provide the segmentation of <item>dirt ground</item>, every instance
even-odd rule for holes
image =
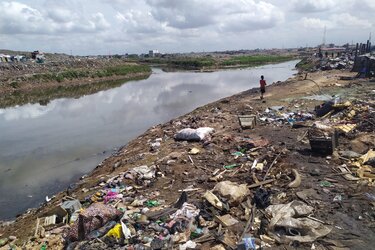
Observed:
[[[304,97],[321,93],[330,95],[339,94],[344,98],[366,102],[373,108],[375,84],[367,79],[339,80],[339,76],[351,76],[355,74],[344,71],[311,72],[304,81],[305,75],[298,75],[284,82],[280,82],[268,87],[264,101],[260,100],[258,90],[253,89],[218,101],[196,109],[190,113],[153,127],[121,149],[98,166],[88,176],[77,182],[74,189],[59,193],[52,201],[37,209],[32,209],[16,219],[15,223],[5,223],[0,229],[0,238],[6,238],[11,235],[17,237],[15,245],[39,249],[45,238],[33,237],[36,224],[36,218],[59,204],[68,196],[84,201],[100,189],[99,183],[135,167],[143,165],[156,165],[160,174],[148,185],[138,187],[131,197],[143,196],[160,200],[164,207],[172,206],[180,196],[182,190],[188,189],[188,202],[196,204],[202,201],[205,192],[214,188],[219,181],[226,180],[250,186],[249,200],[253,199],[258,187],[250,188],[253,184],[266,179],[274,179],[270,183],[262,185],[271,193],[270,204],[285,204],[297,199],[314,208],[313,217],[333,229],[328,235],[307,243],[294,242],[282,243],[270,242],[270,249],[371,249],[375,241],[374,227],[375,223],[374,202],[365,194],[375,194],[372,178],[347,181],[340,172],[335,171],[337,166],[348,163],[348,159],[339,155],[339,151],[350,150],[362,155],[375,146],[374,126],[340,135],[337,152],[332,155],[325,156],[314,153],[305,137],[308,127],[302,126],[294,129],[289,123],[260,119],[266,116],[266,109],[275,106],[283,106],[287,112],[302,111],[313,114],[314,107],[323,101],[302,99]],[[176,141],[173,136],[182,128],[214,127],[214,133],[206,140],[199,142]],[[239,220],[238,226],[225,229],[240,237],[246,223],[241,206],[231,207],[229,213]],[[257,114],[258,120],[254,129],[241,129],[237,115]],[[196,248],[205,249],[221,244],[226,249],[232,249],[228,245],[213,239],[202,243]],[[287,186],[293,180],[292,169],[297,170],[302,179],[301,184],[294,189]],[[223,166],[238,164],[232,169],[228,169],[215,181],[211,178],[224,170]],[[251,169],[254,159],[265,164],[262,170]],[[232,155],[243,149],[250,149],[246,151],[247,157],[236,157]],[[259,228],[254,227],[251,231],[259,244]],[[264,209],[257,209],[255,217],[264,219]],[[63,247],[61,242],[47,245],[52,249]],[[157,138],[161,138],[160,147],[150,146]],[[192,148],[200,149],[198,154],[188,154]],[[296,195],[309,191],[309,196]]]

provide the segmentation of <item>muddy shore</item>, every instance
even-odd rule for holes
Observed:
[[[314,217],[331,225],[333,230],[326,236],[316,241],[294,245],[298,249],[311,249],[312,245],[317,249],[370,249],[375,242],[374,225],[374,207],[364,194],[368,193],[373,194],[375,190],[370,181],[348,181],[334,171],[334,167],[347,163],[344,159],[333,156],[328,157],[314,154],[305,140],[299,138],[307,132],[307,127],[293,128],[287,123],[278,123],[259,120],[254,129],[242,130],[237,115],[253,114],[263,118],[266,108],[274,106],[283,106],[286,111],[301,110],[313,113],[313,108],[322,102],[316,100],[300,99],[320,92],[330,95],[339,93],[344,97],[356,100],[367,101],[373,105],[374,91],[374,83],[364,80],[341,81],[338,77],[354,75],[344,71],[313,72],[307,76],[311,81],[303,80],[304,75],[298,75],[284,82],[279,82],[267,88],[264,102],[260,101],[258,90],[249,90],[196,109],[190,113],[153,127],[108,158],[86,177],[79,181],[73,188],[57,194],[51,201],[36,209],[32,209],[20,216],[12,223],[5,223],[0,229],[0,238],[16,236],[15,245],[38,249],[48,240],[48,248],[58,249],[63,246],[61,233],[34,237],[36,223],[36,219],[70,197],[83,201],[102,188],[99,184],[134,167],[145,165],[155,165],[161,174],[146,187],[137,185],[136,191],[131,194],[134,199],[141,195],[147,198],[159,199],[164,207],[172,206],[182,193],[178,190],[193,189],[188,194],[188,202],[200,202],[206,190],[214,188],[217,183],[209,179],[216,170],[232,164],[239,164],[240,168],[227,171],[223,175],[222,180],[228,180],[242,184],[252,185],[258,180],[262,180],[266,174],[274,178],[273,182],[264,186],[271,191],[271,204],[283,204],[299,199],[296,194],[301,191],[312,189],[319,196],[304,202],[314,207]],[[353,135],[340,137],[338,150],[351,150],[362,155],[375,146],[375,136],[373,130],[369,132],[359,131]],[[172,138],[179,129],[187,128],[212,127],[215,131],[209,139],[203,142],[184,142],[176,141]],[[261,142],[258,149],[249,154],[249,158],[234,158],[232,153],[236,152],[249,140]],[[303,181],[299,187],[289,189],[287,185],[291,179],[291,169],[296,169],[301,175]],[[250,166],[255,158],[266,162],[263,170],[255,171]],[[235,228],[226,229],[237,235],[241,234],[246,223],[246,219],[240,219],[240,224]],[[288,244],[270,243],[273,249],[295,249]],[[200,244],[200,249],[207,249],[220,243],[214,240]],[[323,187],[319,184],[328,179],[335,187]],[[161,138],[160,146],[156,148],[151,145],[157,138]],[[342,202],[332,202],[337,194],[342,195]],[[192,155],[188,154],[193,147],[199,149],[199,153]],[[280,156],[269,173],[268,169],[278,154]],[[232,215],[242,214],[233,207]],[[255,189],[250,189],[250,197],[254,197]],[[256,216],[263,216],[260,211]]]

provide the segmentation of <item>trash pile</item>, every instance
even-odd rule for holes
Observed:
[[[348,69],[348,70],[352,69],[352,68],[354,64],[354,56],[352,56],[349,54],[344,54],[339,57],[333,58],[324,58],[320,60],[320,64],[319,69],[324,71],[325,70],[329,70],[336,69],[340,70],[344,69]]]
[[[276,126],[280,126],[286,124],[297,126],[303,122],[305,122],[313,119],[315,115],[307,111],[299,109],[299,108],[298,104],[292,109],[287,109],[286,107],[282,106],[272,106],[268,108],[260,115],[259,120],[263,122],[270,123],[271,123]]]
[[[365,99],[348,101],[332,97],[309,111],[300,101],[291,103],[290,107],[272,106],[257,114],[239,115],[227,114],[223,112],[207,113],[207,117],[197,117],[192,115],[187,119],[160,126],[160,131],[146,138],[146,151],[133,156],[140,159],[147,154],[152,157],[152,163],[140,164],[135,160],[122,158],[122,163],[113,162],[116,172],[97,179],[91,187],[79,188],[84,198],[65,196],[61,203],[37,218],[34,237],[25,248],[39,247],[42,243],[45,249],[59,248],[63,246],[67,249],[183,249],[271,249],[288,245],[298,248],[318,249],[338,249],[346,246],[336,232],[348,233],[337,223],[349,221],[340,218],[335,221],[330,219],[345,213],[355,213],[355,204],[345,204],[350,197],[362,197],[375,207],[375,195],[373,191],[375,180],[375,142],[374,127],[375,101]],[[303,133],[290,139],[301,148],[292,152],[282,140],[278,145],[272,135],[267,138],[256,135],[257,124],[277,126],[280,134],[292,130],[294,134]],[[363,211],[357,218],[357,222],[367,220],[372,224],[374,212]],[[236,124],[223,133],[223,119],[227,124]],[[119,166],[128,160],[131,164],[126,169]],[[215,119],[219,120],[218,125],[209,127]],[[163,152],[165,144],[173,151]],[[351,228],[354,223],[347,223]],[[289,135],[281,138],[293,137]]]
[[[330,233],[330,228],[312,219],[313,208],[297,201],[272,206],[271,197],[273,196],[269,187],[277,180],[271,172],[272,168],[282,157],[282,151],[276,155],[277,150],[269,145],[268,140],[241,140],[242,146],[229,152],[229,157],[233,159],[233,163],[214,170],[208,181],[214,185],[212,189],[197,188],[189,186],[180,191],[180,198],[171,205],[159,198],[160,192],[147,192],[148,188],[158,179],[164,177],[164,173],[155,165],[150,166],[142,165],[120,173],[106,180],[102,179],[91,190],[83,188],[82,192],[91,193],[82,200],[68,199],[36,221],[35,237],[46,238],[45,246],[52,235],[63,235],[64,243],[67,249],[102,249],[128,247],[125,249],[192,249],[196,248],[227,249],[256,249],[290,241],[311,242]],[[177,132],[174,137],[175,141],[200,141],[197,143],[206,143],[215,131],[207,126],[195,129],[183,129]],[[301,183],[301,177],[296,169],[278,177],[278,181],[287,182],[286,189],[297,188]],[[188,153],[195,156],[201,152],[193,147]],[[243,178],[243,174],[252,173],[250,182]],[[156,141],[163,143],[162,139]]]
[[[315,121],[308,131],[307,135],[312,151],[321,154],[330,155],[335,153],[335,149],[339,149],[339,138],[356,141],[355,137],[370,138],[367,142],[367,146],[356,152],[348,150],[338,150],[336,153],[343,164],[335,169],[347,180],[357,181],[361,179],[367,180],[369,185],[374,185],[375,177],[374,160],[375,154],[373,150],[374,144],[372,139],[375,126],[374,120],[375,112],[375,102],[370,100],[355,100],[351,102],[341,100],[337,97],[334,101],[330,100],[325,102],[320,105],[315,107],[316,116],[321,118]]]

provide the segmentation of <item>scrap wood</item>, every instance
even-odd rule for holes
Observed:
[[[244,164],[240,164],[242,165],[238,168],[232,173],[229,175],[232,177],[238,173],[240,169],[241,170],[243,168]]]
[[[202,188],[186,188],[188,189],[178,190],[178,192],[191,192],[203,190]]]
[[[191,164],[197,168],[199,168],[205,171],[210,171],[210,170],[204,167],[196,165],[193,160],[191,156],[189,155],[188,154],[189,161],[190,159]]]
[[[357,125],[355,124],[346,124],[342,125],[338,125],[334,127],[336,128],[344,132],[344,133],[348,133],[354,129]]]
[[[218,174],[212,177],[213,178],[218,178],[219,176],[223,176],[221,175],[228,171],[226,168],[225,170],[224,170]]]
[[[234,225],[240,222],[229,214],[226,214],[222,216],[215,216],[216,219],[223,225],[227,227],[233,226]]]
[[[265,177],[264,175],[263,181],[265,181],[266,177],[267,179],[268,174],[273,166],[275,164],[276,164],[278,158],[281,154],[283,152],[280,152],[275,158],[266,172]]]
[[[40,218],[37,218],[36,223],[36,227],[35,231],[34,236],[37,237],[40,223]]]
[[[338,180],[327,177],[326,177],[323,179],[333,183],[338,183],[339,181]]]
[[[332,225],[330,223],[326,222],[323,221],[311,216],[312,215],[308,215],[306,218],[310,219],[323,224],[328,225]]]
[[[252,178],[254,182],[255,183],[259,183],[259,181],[254,172],[252,174]]]
[[[297,142],[299,142],[303,140],[307,135],[308,134],[308,130],[306,130],[303,134],[302,136],[297,136]]]
[[[224,235],[220,235],[217,240],[224,244],[231,249],[233,249],[233,250],[237,248],[236,243],[236,241],[232,238],[235,238],[235,236],[231,231],[227,231]]]
[[[163,189],[171,189],[175,181],[176,180],[170,180],[169,184],[170,183],[168,186],[163,187]],[[167,182],[166,184],[168,184]]]
[[[159,210],[153,211],[148,211],[146,214],[147,217],[152,220],[156,220],[162,217],[171,215],[172,214],[178,210],[177,208],[170,207]]]
[[[249,189],[257,187],[268,184],[276,180],[274,179],[268,179],[270,180],[266,180],[256,183],[252,184],[248,186]]]
[[[206,234],[198,238],[194,239],[194,242],[199,243],[203,243],[208,241],[215,240],[215,238],[211,233],[207,233],[209,234]]]
[[[247,232],[248,232],[250,228],[251,228],[254,221],[255,216],[255,212],[256,206],[253,206],[251,210],[251,215],[245,226],[243,233],[241,235],[240,239],[242,239],[246,233]]]
[[[189,160],[191,161],[192,165],[194,165],[194,163],[190,155],[188,155]]]

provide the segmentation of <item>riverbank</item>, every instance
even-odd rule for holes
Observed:
[[[2,73],[0,79],[0,108],[38,102],[42,104],[47,102],[55,98],[66,97],[74,97],[83,92],[88,91],[83,94],[90,94],[102,90],[117,86],[125,81],[140,79],[144,79],[150,76],[151,72],[151,68],[147,66],[129,62],[118,59],[103,59],[99,60],[81,59],[77,60],[73,59],[67,59],[64,61],[61,60],[57,62],[52,61],[41,64],[29,62],[1,64],[0,69]]]
[[[249,186],[249,200],[253,200],[256,193],[256,182],[266,179],[273,181],[263,185],[269,192],[272,204],[285,204],[294,200],[303,200],[299,194],[305,194],[305,202],[314,208],[314,218],[327,223],[331,230],[329,234],[319,240],[293,244],[299,249],[311,249],[312,245],[316,248],[325,249],[329,246],[344,246],[353,249],[369,248],[374,242],[372,224],[373,209],[365,193],[375,193],[368,180],[349,181],[333,170],[337,167],[348,162],[342,157],[333,156],[323,157],[312,152],[304,137],[309,127],[292,128],[278,113],[293,112],[313,113],[313,108],[322,101],[310,100],[301,98],[322,92],[329,95],[339,93],[346,98],[351,98],[352,102],[363,101],[362,106],[369,105],[368,118],[373,109],[373,84],[365,80],[342,81],[338,78],[343,75],[349,76],[353,73],[338,71],[309,73],[308,78],[314,81],[306,81],[299,75],[284,82],[280,82],[268,87],[264,103],[260,100],[258,90],[250,90],[218,101],[197,109],[190,113],[172,120],[167,123],[155,126],[122,148],[114,155],[108,158],[89,175],[77,183],[73,189],[60,193],[53,199],[38,209],[33,209],[17,218],[15,222],[0,229],[1,239],[11,235],[17,237],[16,244],[21,247],[28,240],[27,247],[40,248],[42,244],[47,244],[49,248],[56,249],[63,246],[61,230],[47,231],[34,237],[36,226],[36,219],[52,209],[58,207],[62,200],[73,198],[79,199],[84,207],[88,206],[104,188],[106,181],[135,167],[144,165],[157,167],[157,175],[149,181],[134,181],[127,179],[122,181],[129,188],[122,191],[124,198],[122,202],[113,202],[116,206],[140,213],[143,207],[149,201],[158,201],[148,209],[155,211],[164,208],[172,207],[181,194],[180,190],[187,189],[188,201],[201,209],[206,223],[211,223],[207,216],[214,212],[218,215],[230,214],[237,219],[235,225],[218,229],[218,224],[208,228],[208,233],[212,237],[198,243],[202,250],[220,244],[229,249],[232,242],[238,241],[250,217],[251,205],[230,206],[228,211],[220,211],[207,204],[202,196],[207,190],[211,190],[219,181],[228,180]],[[352,150],[359,154],[363,154],[374,147],[374,131],[367,132],[359,129],[355,133],[340,137],[339,151]],[[202,142],[177,142],[173,138],[179,129],[188,128],[211,127],[216,130],[211,137]],[[251,233],[259,246],[261,240],[276,249],[283,249],[288,243],[275,243],[274,238],[260,237],[260,221],[267,220],[262,209],[258,207]],[[237,115],[251,114],[259,116],[258,123],[254,129],[248,130],[241,129]],[[298,170],[303,180],[298,187],[291,188],[287,186],[291,179],[291,169]],[[117,248],[117,244],[93,240],[85,243],[88,249],[108,248],[107,243]],[[228,240],[214,238],[219,229]],[[263,164],[252,168],[255,159]],[[332,202],[338,194],[342,198],[338,201]],[[270,229],[265,229],[267,235],[271,235]],[[283,106],[282,111],[274,106]],[[148,223],[141,226],[147,228]]]
[[[182,57],[160,58],[147,58],[139,59],[139,62],[159,67],[166,71],[184,70],[188,71],[191,70],[203,72],[208,71],[214,71],[218,70],[238,68],[253,67],[268,64],[274,64],[293,60],[299,57],[295,54],[266,55],[243,55],[221,56],[212,56],[188,57],[180,56]]]

